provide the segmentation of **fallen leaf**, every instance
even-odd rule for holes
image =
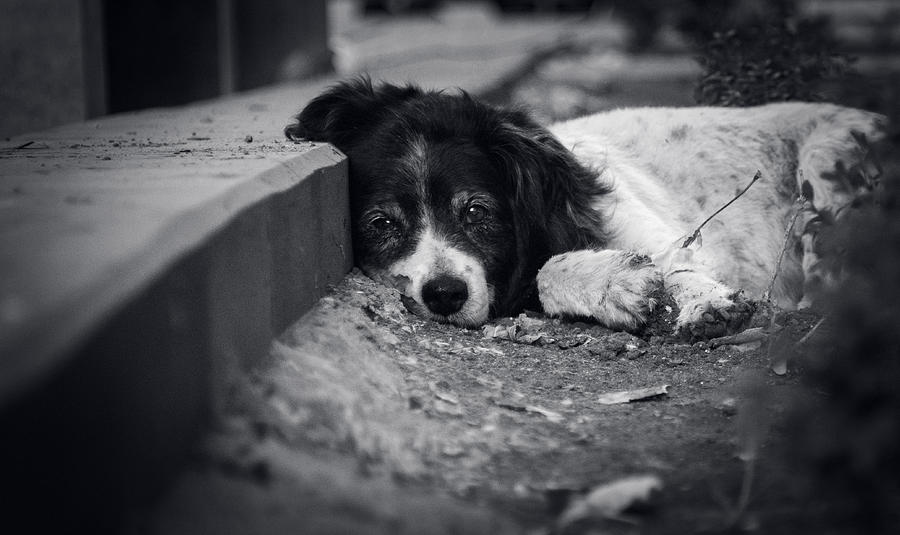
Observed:
[[[546,321],[542,319],[538,318],[534,318],[528,317],[525,313],[521,313],[516,319],[516,323],[522,327],[526,331],[532,332],[536,331],[540,329],[545,325]]]
[[[454,405],[459,404],[459,396],[450,390],[448,386],[439,382],[429,382],[429,388],[438,399]]]
[[[518,412],[526,412],[526,405],[514,402],[515,401],[505,400],[496,400],[495,404],[499,407]]]
[[[500,400],[495,400],[495,404],[499,407],[518,412],[538,414],[543,416],[552,422],[557,423],[561,422],[565,419],[563,415],[554,411],[545,408],[540,406],[514,402],[508,399],[502,399]]]
[[[523,343],[531,345],[538,345],[543,337],[543,335],[539,333],[533,333],[529,334],[524,334],[519,336],[517,340]]]
[[[563,415],[554,411],[539,406],[533,405],[525,405],[525,412],[535,413],[539,414],[545,417],[550,421],[556,423],[562,422],[564,419]]]
[[[482,329],[483,338],[488,339],[499,338],[505,335],[506,331],[506,327],[501,325],[484,325]]]
[[[556,343],[555,339],[547,337],[544,333],[538,332],[529,332],[517,323],[508,324],[485,325],[482,329],[482,334],[484,339],[489,339],[506,340],[531,345],[543,345]]]
[[[648,502],[654,493],[662,489],[662,481],[656,475],[638,475],[628,477],[596,487],[586,494],[573,500],[563,512],[557,520],[557,527],[560,531],[578,521],[590,519],[606,519],[620,517],[624,511],[636,505]]]
[[[648,399],[668,394],[668,385],[659,385],[657,386],[644,388],[625,391],[607,393],[599,395],[597,402],[603,404],[619,404]]]
[[[449,403],[453,404],[455,405],[460,403],[457,395],[448,392],[444,392],[436,391],[435,395],[437,398]]]

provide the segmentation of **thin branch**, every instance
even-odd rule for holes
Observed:
[[[692,234],[692,235],[685,239],[681,247],[686,248],[690,246],[699,236],[702,228],[717,215],[739,198],[761,177],[761,171],[757,170],[757,171],[750,183],[733,198],[702,222]]]
[[[806,202],[805,196],[800,194],[795,204],[797,205],[794,213],[790,221],[785,230],[783,241],[783,245],[776,264],[772,278],[767,288],[762,297],[763,301],[770,301],[771,296],[776,280],[781,269],[782,262],[788,247],[789,240],[797,219],[802,211],[803,207]],[[800,178],[802,179],[802,170]]]
[[[795,343],[795,346],[800,346],[806,343],[811,337],[815,332],[823,323],[826,320],[827,316],[822,316],[817,322],[806,334]]]
[[[788,248],[790,238],[797,220],[806,202],[805,196],[801,193],[795,202],[796,207],[789,223],[786,227],[784,234],[782,248],[775,266],[772,278],[767,288],[762,297],[763,302],[771,303],[771,296],[777,277],[781,270],[783,259]],[[772,361],[772,351],[775,339],[773,331],[776,315],[773,311],[769,324],[768,332],[773,333],[770,337],[768,342],[766,354],[770,362]],[[772,365],[773,370],[780,375],[786,372],[787,360],[787,356],[782,354],[782,359]],[[803,172],[801,168],[799,171],[799,177],[801,184],[803,180]]]

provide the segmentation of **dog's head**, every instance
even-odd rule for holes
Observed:
[[[498,109],[476,101],[464,92],[424,91],[414,86],[374,85],[365,77],[335,86],[309,103],[285,131],[288,138],[331,142],[349,157],[354,254],[357,265],[372,278],[398,288],[408,308],[421,316],[465,326],[477,326],[492,316],[510,314],[534,302],[534,274],[551,255],[562,251],[602,244],[602,221],[591,205],[608,190],[598,181],[598,173],[579,164],[568,150],[521,111]]]

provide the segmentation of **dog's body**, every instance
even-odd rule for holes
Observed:
[[[848,168],[860,160],[863,150],[858,135],[874,140],[879,136],[880,118],[874,114],[825,104],[782,103],[750,108],[641,108],[602,113],[552,126],[550,131],[581,160],[602,167],[614,190],[595,207],[608,216],[609,249],[638,252],[651,256],[680,308],[679,325],[696,321],[708,307],[728,307],[737,288],[758,300],[774,280],[771,298],[782,307],[807,306],[814,298],[823,277],[814,248],[815,225],[810,225],[822,212],[836,214],[868,186],[861,180],[854,190],[834,175],[841,162]],[[703,247],[681,252],[680,245],[710,214],[734,198],[748,185],[758,170],[761,177],[731,206],[702,228]],[[548,311],[564,313],[572,304],[548,302],[552,292],[567,283],[557,276],[541,296]],[[785,231],[799,209],[799,214],[785,251]],[[617,323],[627,327],[636,327],[627,313]],[[630,269],[617,276],[641,276],[639,270]],[[600,261],[587,260],[586,264],[601,265]],[[796,202],[802,192],[806,203]],[[593,288],[603,279],[594,277]],[[542,278],[551,278],[549,268]]]
[[[844,176],[860,160],[860,140],[878,138],[883,119],[871,113],[824,104],[787,103],[751,108],[645,108],[602,113],[551,126],[549,133],[518,111],[500,110],[481,104],[464,94],[452,95],[359,80],[337,86],[310,103],[286,131],[289,137],[332,142],[349,156],[356,263],[372,277],[399,288],[410,310],[429,318],[472,326],[532,304],[535,279],[541,305],[549,314],[591,317],[614,328],[639,329],[654,306],[652,295],[662,284],[680,308],[679,327],[699,321],[704,312],[733,310],[736,289],[758,298],[769,285],[784,251],[772,298],[785,308],[807,304],[822,274],[817,271],[814,222],[824,213],[835,215],[869,184]],[[758,169],[762,178],[702,230],[702,247],[681,248],[681,242],[708,216],[731,199],[750,182]],[[785,230],[797,211],[799,194],[806,197],[788,248],[784,247]]]

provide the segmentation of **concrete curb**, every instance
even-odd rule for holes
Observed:
[[[16,494],[5,500],[11,511],[31,512],[35,503],[61,504],[54,515],[27,519],[36,525],[86,527],[105,517],[114,525],[117,512],[147,500],[157,491],[209,421],[210,407],[229,374],[253,366],[254,359],[264,357],[274,336],[306,311],[351,268],[346,158],[327,144],[295,144],[282,140],[281,129],[295,110],[322,86],[314,84],[285,96],[284,88],[190,107],[130,114],[18,137],[0,147],[0,356],[0,421],[5,437],[0,447],[4,478]]]
[[[0,185],[3,189],[2,278],[0,285],[0,352],[5,373],[0,376],[0,405],[21,392],[55,365],[56,356],[83,343],[86,335],[115,314],[115,309],[170,269],[174,263],[209,242],[218,233],[228,232],[243,213],[260,203],[268,203],[275,219],[286,207],[295,211],[285,216],[304,230],[329,227],[329,217],[347,227],[345,158],[328,146],[296,145],[276,138],[290,114],[279,114],[270,121],[243,116],[256,100],[247,103],[234,100],[232,117],[201,108],[146,112],[19,137],[0,153]],[[346,228],[338,238],[306,232],[302,238],[281,236],[290,225],[269,225],[261,239],[268,244],[281,241],[263,256],[272,256],[293,240],[303,250],[326,256],[332,249],[345,256],[340,264],[350,268],[349,239]],[[281,316],[287,313],[279,293],[289,289],[268,286]],[[295,279],[290,290],[322,295],[324,287],[298,287]],[[292,307],[294,316],[315,301],[318,295]],[[282,328],[291,317],[274,321],[271,328]],[[220,260],[213,256],[209,269],[213,272]],[[252,131],[266,138],[250,142]],[[278,270],[276,285],[288,276]]]

